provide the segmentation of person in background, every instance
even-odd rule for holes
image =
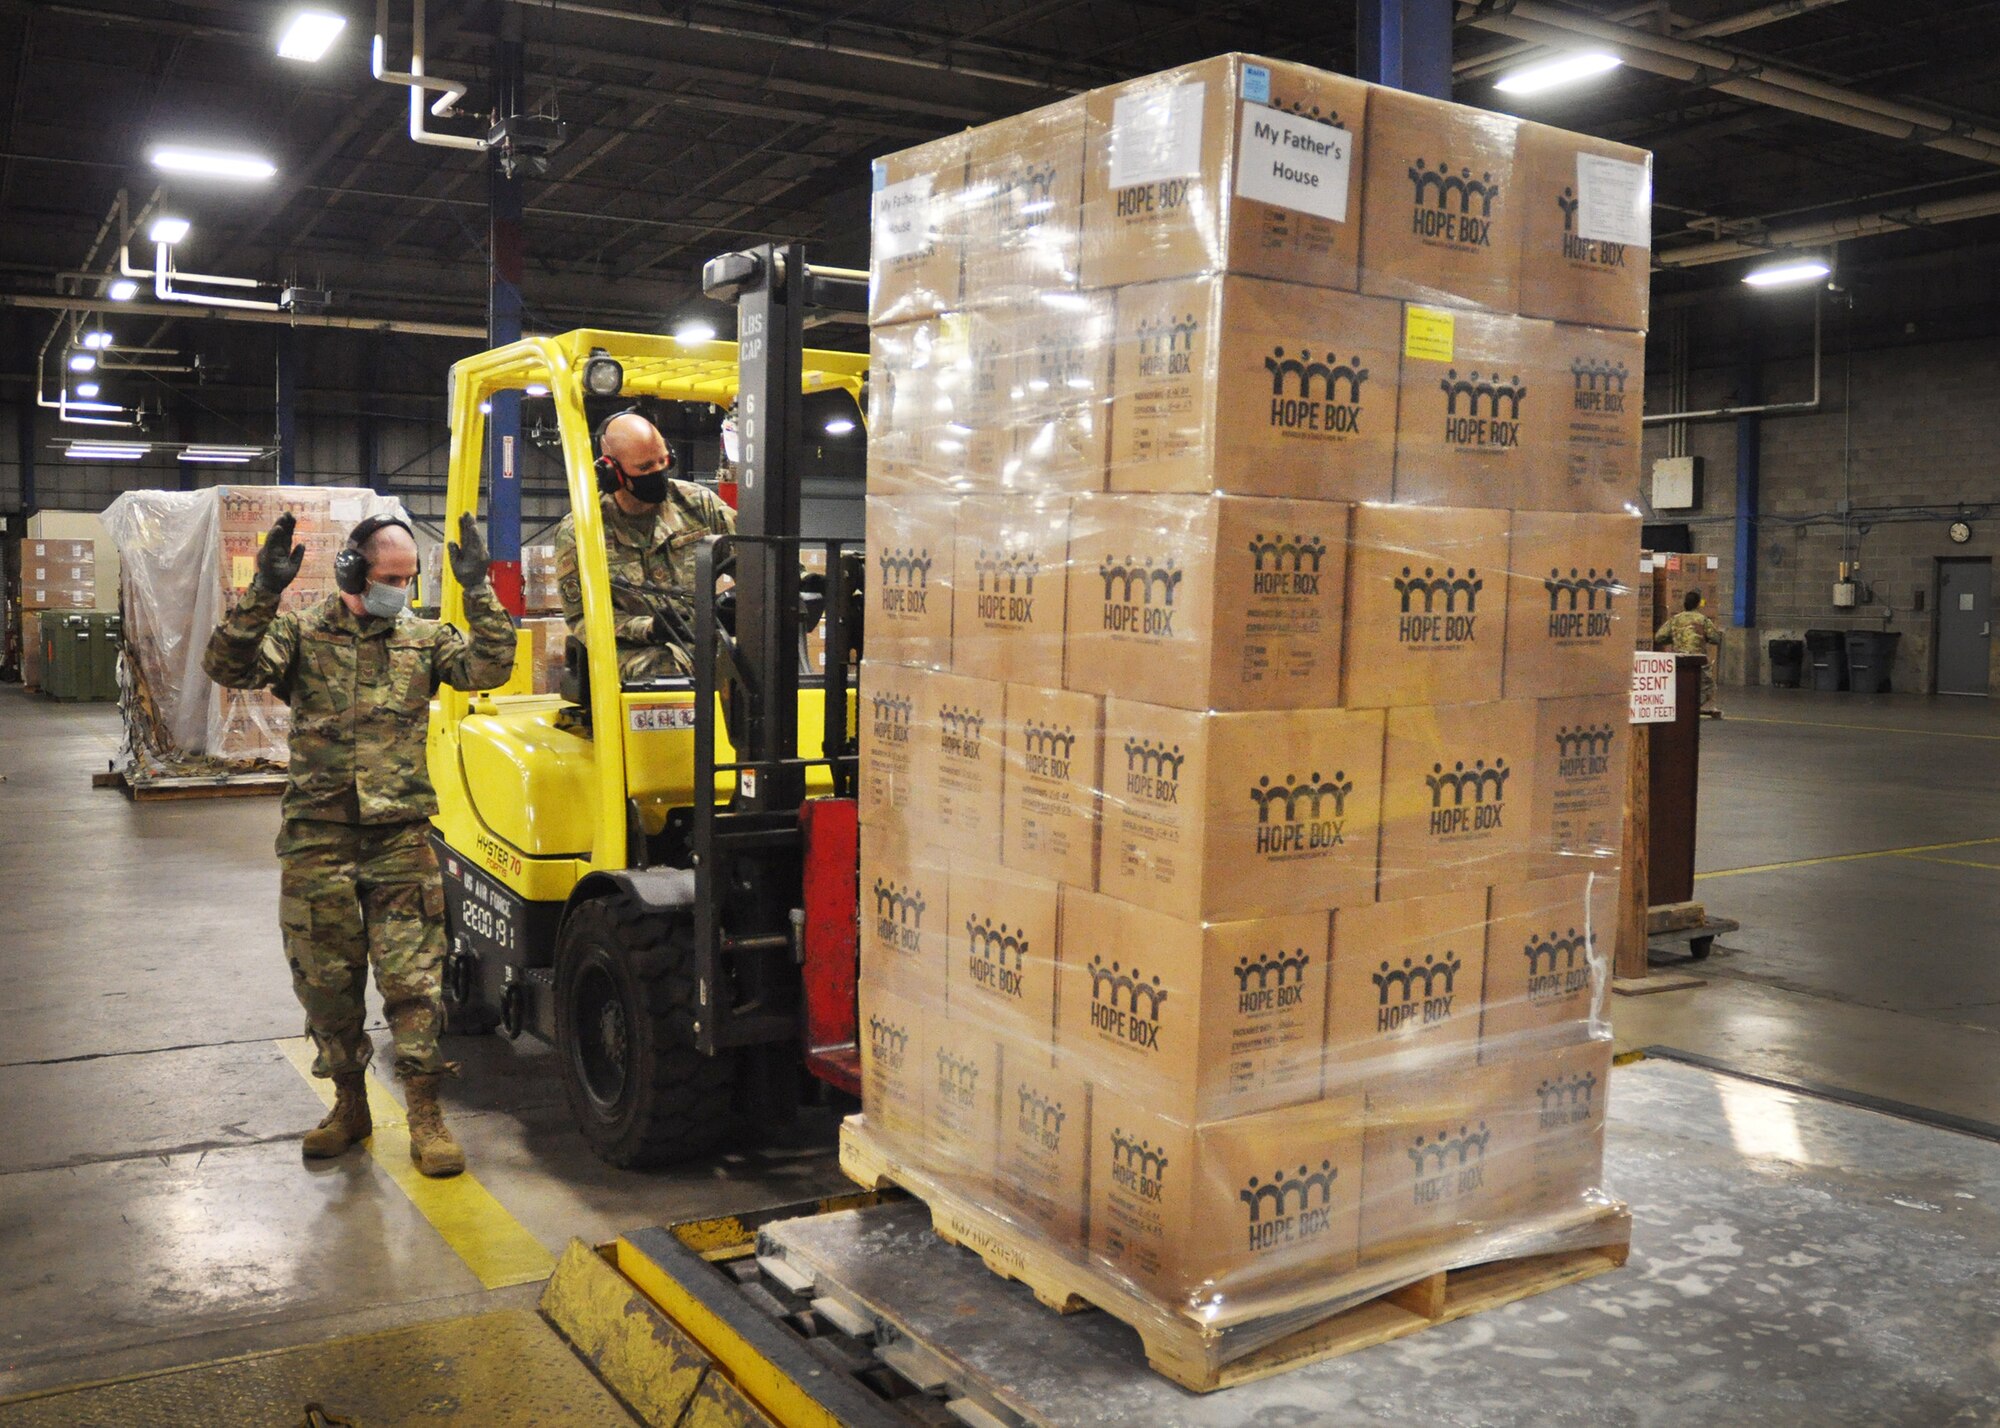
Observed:
[[[1701,674],[1701,713],[1704,717],[1721,718],[1722,713],[1717,703],[1713,656],[1708,655],[1708,646],[1720,647],[1722,637],[1720,627],[1701,609],[1703,598],[1700,590],[1688,590],[1683,601],[1683,609],[1660,626],[1654,637],[1656,646],[1666,646],[1677,654],[1704,656]]]

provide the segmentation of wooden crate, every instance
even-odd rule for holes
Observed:
[[[1550,1226],[1551,1240],[1573,1248],[1440,1270],[1428,1268],[1436,1253],[1385,1262],[1318,1288],[1259,1300],[1260,1316],[1202,1322],[1138,1293],[1113,1276],[1071,1257],[901,1160],[873,1132],[862,1116],[850,1116],[840,1130],[841,1169],[866,1190],[900,1187],[927,1203],[938,1236],[977,1255],[996,1275],[1022,1283],[1045,1305],[1062,1314],[1098,1307],[1138,1332],[1150,1367],[1189,1390],[1207,1393],[1362,1349],[1616,1269],[1629,1255],[1630,1216],[1622,1205],[1590,1206]],[[1274,1321],[1300,1325],[1273,1338]],[[1325,1306],[1324,1317],[1313,1317],[1316,1304]]]

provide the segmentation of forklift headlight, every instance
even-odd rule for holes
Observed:
[[[621,394],[624,383],[624,373],[621,364],[598,349],[585,363],[583,375],[585,389],[588,394],[599,397],[613,397]]]

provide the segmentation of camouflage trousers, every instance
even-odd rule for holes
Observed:
[[[425,820],[385,825],[360,825],[292,819],[283,824],[276,846],[281,868],[280,916],[285,954],[316,1051],[313,1074],[324,1077],[365,1069],[373,1054],[372,1043],[364,1032],[366,979],[371,964],[395,1044],[395,1070],[400,1077],[449,1070],[440,1054],[439,1039],[444,1024],[441,975],[445,948],[442,883]]]
[[[677,644],[653,645],[621,644],[617,645],[621,677],[628,682],[661,678],[690,676],[693,672],[692,660],[687,651]]]

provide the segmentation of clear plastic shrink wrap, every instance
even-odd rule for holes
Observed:
[[[1624,696],[1639,630],[1637,489],[1650,192],[1647,153],[1289,64],[1232,55],[1126,83],[893,156],[877,166],[868,519],[868,625],[861,705],[863,1115],[846,1130],[857,1162],[987,1216],[996,1234],[1097,1275],[1124,1316],[1237,1328],[1244,1348],[1441,1269],[1622,1239],[1624,1221],[1600,1182],[1610,1035],[1606,1014],[1630,733]]]
[[[297,519],[295,543],[306,547],[303,568],[281,598],[281,609],[300,609],[333,594],[333,560],[353,526],[372,515],[406,515],[399,501],[360,487],[227,485],[192,491],[139,490],[121,494],[102,517],[122,561],[121,605],[125,644],[120,700],[127,776],[134,779],[283,771],[288,759],[289,710],[268,691],[228,690],[212,683],[200,663],[211,632],[250,583],[258,548],[278,515],[289,510]]]

